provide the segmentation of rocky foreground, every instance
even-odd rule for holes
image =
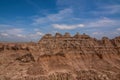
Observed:
[[[109,39],[106,37],[104,37],[100,40],[98,40],[89,36],[85,34],[80,35],[82,34],[77,33],[76,35],[72,36],[68,33],[66,33],[63,35],[56,33],[55,36],[50,35],[52,34],[47,34],[41,38],[41,40],[37,43],[30,42],[28,43],[0,43],[0,80],[120,80],[120,37],[117,37],[113,39]]]

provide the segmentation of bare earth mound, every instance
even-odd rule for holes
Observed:
[[[59,34],[61,33],[57,33],[55,34],[57,35],[53,36],[51,34],[47,34],[41,38],[41,40],[37,43],[30,42],[28,43],[0,43],[0,80],[120,80],[120,37],[117,37],[113,39],[109,39],[106,37],[104,37],[100,40],[98,40],[89,36],[85,34],[80,35],[82,34],[77,33],[75,36],[71,36],[68,32],[63,35]]]

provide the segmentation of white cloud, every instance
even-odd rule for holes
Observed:
[[[41,32],[36,32],[36,35],[41,36],[44,34]]]
[[[95,35],[100,34],[98,32],[94,32],[91,34]]]
[[[45,35],[41,32],[36,32],[34,33],[29,35],[28,37],[33,38],[41,38],[39,37]]]
[[[39,31],[39,29],[37,28],[35,28],[34,31]]]
[[[24,29],[18,28],[15,28],[11,29],[5,30],[6,33],[14,35],[21,33],[25,30]]]
[[[35,31],[35,35],[42,36],[44,34],[39,30],[41,29],[35,28],[34,31]]]
[[[15,36],[19,34],[22,34],[24,31],[24,29],[18,28],[13,28],[11,29],[8,28],[0,30],[1,33],[0,33],[2,36],[6,36],[10,35]]]
[[[41,33],[39,28],[34,28],[33,31],[34,32],[30,32],[28,31],[24,28],[17,28],[17,27],[12,25],[0,24],[0,29],[1,27],[0,32],[0,41],[13,41],[11,42],[17,41],[21,41],[19,42],[24,41],[29,41],[33,40],[31,41],[36,41],[40,39],[40,37],[43,35],[42,31]]]
[[[58,21],[63,19],[68,16],[68,15],[72,13],[72,10],[70,9],[65,9],[60,11],[58,11],[60,12],[56,14],[52,14],[48,16],[47,16],[50,21]]]
[[[117,28],[117,31],[120,31],[120,28]]]
[[[42,32],[38,31],[38,30],[33,33],[28,33],[30,34],[24,33],[27,32],[23,29],[19,28],[13,28],[15,29],[10,29],[2,30],[2,32],[0,32],[0,41],[21,41],[19,42],[24,41],[32,41],[30,40],[35,41],[39,40],[42,35],[44,35]]]
[[[81,27],[85,27],[85,25],[83,24],[79,24],[75,26]]]
[[[120,13],[120,5],[113,5],[111,6],[107,6],[104,8],[110,11],[108,12],[112,14],[116,13]]]
[[[22,38],[26,38],[26,36],[21,34],[16,34],[16,36]]]
[[[0,30],[1,31],[0,36],[1,37],[7,38],[5,39],[9,41],[9,39],[14,39],[12,40],[20,38],[25,38],[27,36],[23,35],[24,29],[18,28],[14,28],[10,29],[6,28],[7,29]]]
[[[40,10],[40,6],[38,4],[31,0],[25,0],[27,3]]]
[[[108,5],[106,6],[102,6],[98,7],[98,10],[94,11],[92,11],[93,14],[100,15],[100,14],[104,15],[113,14],[120,13],[120,5]]]
[[[94,32],[91,34],[96,35],[100,35],[104,33],[100,32]]]
[[[11,27],[11,25],[1,24],[0,23],[0,28],[9,27]]]
[[[0,32],[0,41],[17,41],[18,40],[19,41],[20,37],[21,39],[26,37],[24,34],[23,36],[24,32],[24,28],[17,28],[17,26],[6,24],[0,24],[0,29],[1,27]]]
[[[6,33],[0,33],[0,35],[4,37],[8,37],[9,35]]]
[[[71,16],[73,12],[72,9],[68,8],[67,9],[61,10],[57,13],[55,14],[49,14],[45,16],[47,17],[39,17],[35,18],[33,23],[31,24],[36,25],[44,23],[54,22],[58,22],[64,20],[68,18],[70,18],[70,16]]]
[[[115,32],[112,32],[109,34],[114,35],[120,35],[120,30],[119,32],[113,31]]]
[[[120,13],[120,5],[111,5],[103,7],[106,11],[106,13],[110,14],[119,13]]]
[[[95,21],[93,21],[86,23],[86,26],[91,27],[110,27],[113,26],[111,27],[118,26],[120,25],[120,20],[116,20],[107,18],[101,18],[103,19],[99,19]]]
[[[65,30],[69,30],[78,28],[86,26],[84,24],[80,24],[72,25],[60,24],[53,24],[52,26],[57,29]]]
[[[30,39],[27,41],[36,41],[40,40],[41,36],[43,36],[45,34],[41,32],[36,32],[34,33],[29,35],[26,37]]]
[[[56,0],[56,5],[59,7],[70,7],[74,8],[72,7],[77,8],[85,8],[83,7],[87,5],[84,0],[68,0],[70,1],[66,0]]]

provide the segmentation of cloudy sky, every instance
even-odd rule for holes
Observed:
[[[95,37],[99,39],[103,36],[108,36],[109,38],[113,38],[117,36],[120,36],[120,0],[0,0],[0,41],[38,41],[41,37],[42,36],[47,33],[56,34],[54,33],[59,32],[63,34],[66,32],[70,32],[73,36],[76,32],[89,34],[90,36]]]

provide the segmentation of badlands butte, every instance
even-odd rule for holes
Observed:
[[[106,37],[104,37],[100,40],[93,38],[88,35],[84,34],[80,34],[78,33],[73,36],[71,36],[68,32],[63,35],[57,32],[54,36],[50,34],[47,34],[42,37],[40,41],[36,43],[32,42],[24,43],[7,43],[1,42],[0,45],[0,80],[120,80],[120,36],[113,38],[115,39],[110,39]]]

